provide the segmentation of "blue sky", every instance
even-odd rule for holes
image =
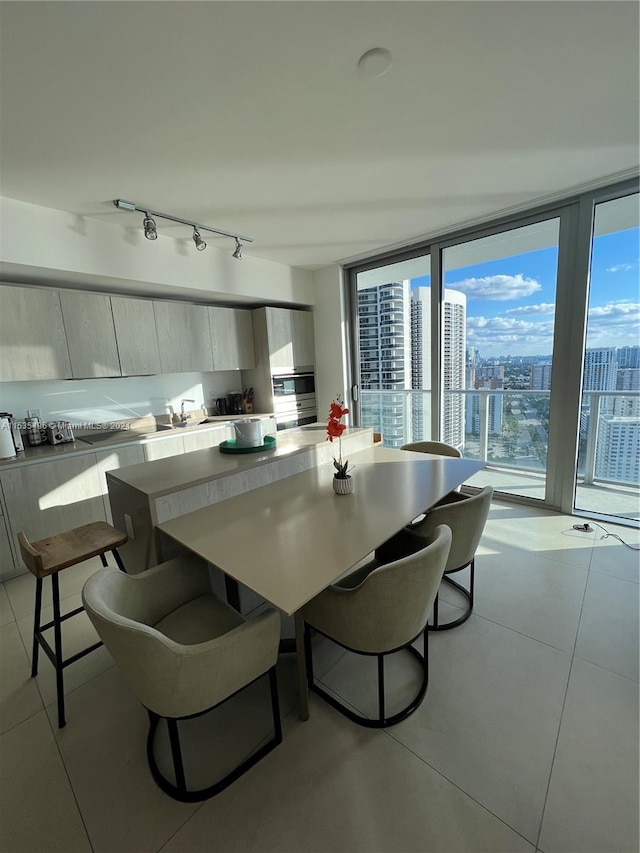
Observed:
[[[477,347],[482,357],[494,357],[502,355],[551,355],[552,345],[558,251],[556,246],[541,250],[456,269],[445,274],[445,286],[464,292],[467,297],[467,345]],[[593,250],[587,337],[587,347],[640,345],[640,229],[636,228],[596,237]],[[412,280],[412,286],[429,286],[429,277]]]

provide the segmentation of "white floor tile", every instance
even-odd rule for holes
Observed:
[[[588,573],[586,569],[540,557],[535,554],[505,548],[501,553],[476,557],[475,614],[486,618],[567,652],[573,652]]]
[[[574,517],[560,515],[549,511],[533,511],[529,508],[501,505],[492,508],[482,539],[483,546],[499,551],[504,547],[528,551],[535,555],[588,569],[595,538],[595,530],[589,533],[583,533],[573,530],[572,525],[577,522]]]
[[[51,706],[47,711],[95,853],[145,853],[158,850],[196,809],[197,805],[178,803],[162,793],[152,780],[146,758],[147,715],[120,678],[114,667],[72,693],[67,699],[69,724],[62,731],[56,728],[55,706]]]
[[[0,627],[0,731],[5,732],[42,710],[43,704],[35,680],[30,677],[30,664],[15,622]]]
[[[2,850],[12,853],[91,853],[91,847],[76,802],[45,713],[42,711],[0,737],[0,828],[0,842]]]
[[[4,584],[0,585],[0,627],[16,620],[6,592]]]
[[[605,539],[599,538],[604,532],[598,528],[590,566],[590,571],[615,577],[636,583],[640,582],[640,551],[631,549],[618,540],[612,537]],[[612,525],[604,525],[609,531],[618,535],[627,543],[637,548],[640,543],[640,531],[630,529]]]
[[[162,853],[195,853],[220,849],[227,851],[336,851],[422,851],[461,852],[535,851],[531,845],[382,732],[370,732],[353,725],[312,699],[311,720],[304,724],[293,714],[286,721],[284,743],[220,796],[206,803],[162,849]]]
[[[638,685],[620,676],[579,660],[574,660],[539,843],[545,853],[599,853],[603,851],[636,853],[639,848],[638,825],[639,815],[638,764]]]
[[[100,647],[91,653],[66,667],[63,675],[64,691],[66,695],[114,665],[113,659],[104,647]],[[61,629],[62,633],[63,655],[65,659],[99,641],[98,636],[86,613],[82,612],[63,622]],[[38,659],[38,674],[35,680],[46,707],[57,700],[55,669],[42,648],[40,648]],[[31,614],[18,620],[17,625],[28,653],[30,662],[32,645],[33,617]],[[61,612],[63,615],[82,605],[81,594],[74,594],[61,601]],[[53,620],[53,607],[42,607],[41,624]],[[50,629],[44,633],[47,640],[54,649],[54,630]]]
[[[5,582],[5,588],[15,614],[18,619],[28,615],[33,615],[35,600],[35,594],[36,578],[28,572]],[[100,557],[96,557],[63,570],[59,574],[60,595],[61,599],[81,592],[83,586],[87,579],[101,567]],[[52,600],[51,594],[52,582],[46,577],[43,581],[43,591],[42,598],[43,606],[51,604]],[[107,557],[110,564],[115,564],[112,557],[109,553]]]
[[[410,718],[388,730],[390,736],[398,740],[533,843],[537,838],[571,660],[569,655],[473,615],[467,623],[451,631],[430,635],[430,683],[425,701]],[[355,656],[344,656],[323,679],[333,690],[370,716],[375,710],[375,685],[373,667],[368,680],[368,700],[364,697],[361,660],[355,661]],[[389,690],[402,690],[403,702],[415,688],[415,675],[411,685],[405,656],[395,655],[392,665],[403,672],[388,675]]]
[[[576,656],[636,681],[639,681],[639,611],[640,588],[637,584],[592,572],[589,576],[575,652]]]

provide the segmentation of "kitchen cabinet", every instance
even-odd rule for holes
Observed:
[[[87,454],[1,471],[0,478],[6,505],[9,530],[13,541],[21,529],[33,541],[94,521],[106,521],[103,499],[102,486],[95,454]]]
[[[159,374],[161,370],[160,358],[153,303],[152,300],[111,297],[111,303],[121,372],[123,376]]]
[[[208,313],[205,306],[183,303],[154,301],[154,307],[162,373],[204,372],[213,371],[212,352]]]
[[[256,361],[253,335],[252,314],[251,310],[216,307],[209,306],[208,310],[212,347],[213,370],[251,369],[255,367]]]
[[[177,435],[172,435],[166,438],[156,439],[147,443],[144,448],[145,461],[152,461],[182,454],[184,451],[183,437],[181,433]]]
[[[7,579],[14,576],[17,572],[14,562],[14,558],[10,543],[9,534],[6,526],[4,517],[0,514],[0,582],[4,582]]]
[[[217,446],[223,441],[230,439],[235,435],[233,427],[226,426],[223,428],[219,428],[207,430],[200,430],[193,432],[184,434],[182,438],[184,451],[186,453],[211,447]]]
[[[312,313],[300,310],[271,307],[254,310],[254,320],[261,328],[256,335],[256,343],[261,338],[266,347],[271,373],[289,371],[293,368],[312,368],[315,363],[315,351]],[[258,359],[260,359],[260,346],[256,346]]]
[[[60,291],[60,297],[71,363],[72,377],[76,379],[87,378],[120,376],[121,373],[110,297],[102,294],[66,291]]]
[[[96,461],[98,474],[100,481],[104,507],[107,522],[112,524],[112,519],[107,487],[106,472],[145,462],[144,448],[140,445],[129,445],[116,447],[96,453]]]
[[[0,381],[67,379],[72,377],[71,366],[58,290],[1,285],[0,290]]]

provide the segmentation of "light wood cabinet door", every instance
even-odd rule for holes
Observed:
[[[161,367],[153,304],[151,300],[111,297],[111,303],[121,371],[123,376],[134,375],[148,375],[161,373]]]
[[[0,514],[0,583],[17,574],[21,566],[21,561],[14,564],[14,558],[10,543],[8,530],[5,525],[5,520]]]
[[[212,351],[207,306],[166,302],[154,302],[154,308],[162,373],[206,372],[213,370]]]
[[[313,320],[312,312],[293,310],[292,315],[293,343],[294,364],[295,368],[312,367],[315,365],[315,350]]]
[[[0,381],[63,379],[72,378],[71,367],[58,290],[1,285],[0,290]]]
[[[315,351],[313,333],[313,317],[311,313],[301,310],[267,307],[265,313],[270,364],[272,370],[280,370],[294,368],[313,367],[315,360]]]
[[[147,443],[144,448],[145,461],[151,461],[181,454],[184,452],[183,436],[180,434],[166,438],[156,439]]]
[[[14,541],[19,531],[23,530],[29,539],[36,540],[56,534],[90,522],[106,520],[100,479],[95,453],[54,460],[3,471],[0,475],[11,535]]]
[[[184,452],[186,453],[211,447],[218,446],[221,442],[233,437],[234,431],[232,427],[227,427],[223,429],[204,430],[188,433],[183,436],[183,440]]]
[[[60,297],[70,357],[73,378],[113,377],[121,375],[110,297],[106,295],[80,292],[60,291]]]
[[[253,335],[252,314],[250,310],[219,307],[208,307],[208,311],[212,345],[213,370],[253,369],[256,365]]]

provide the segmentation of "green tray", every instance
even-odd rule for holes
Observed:
[[[224,440],[219,446],[220,453],[233,454],[242,454],[260,452],[275,449],[276,445],[276,438],[270,435],[264,436],[264,442],[262,445],[252,447],[238,446],[235,439]]]

